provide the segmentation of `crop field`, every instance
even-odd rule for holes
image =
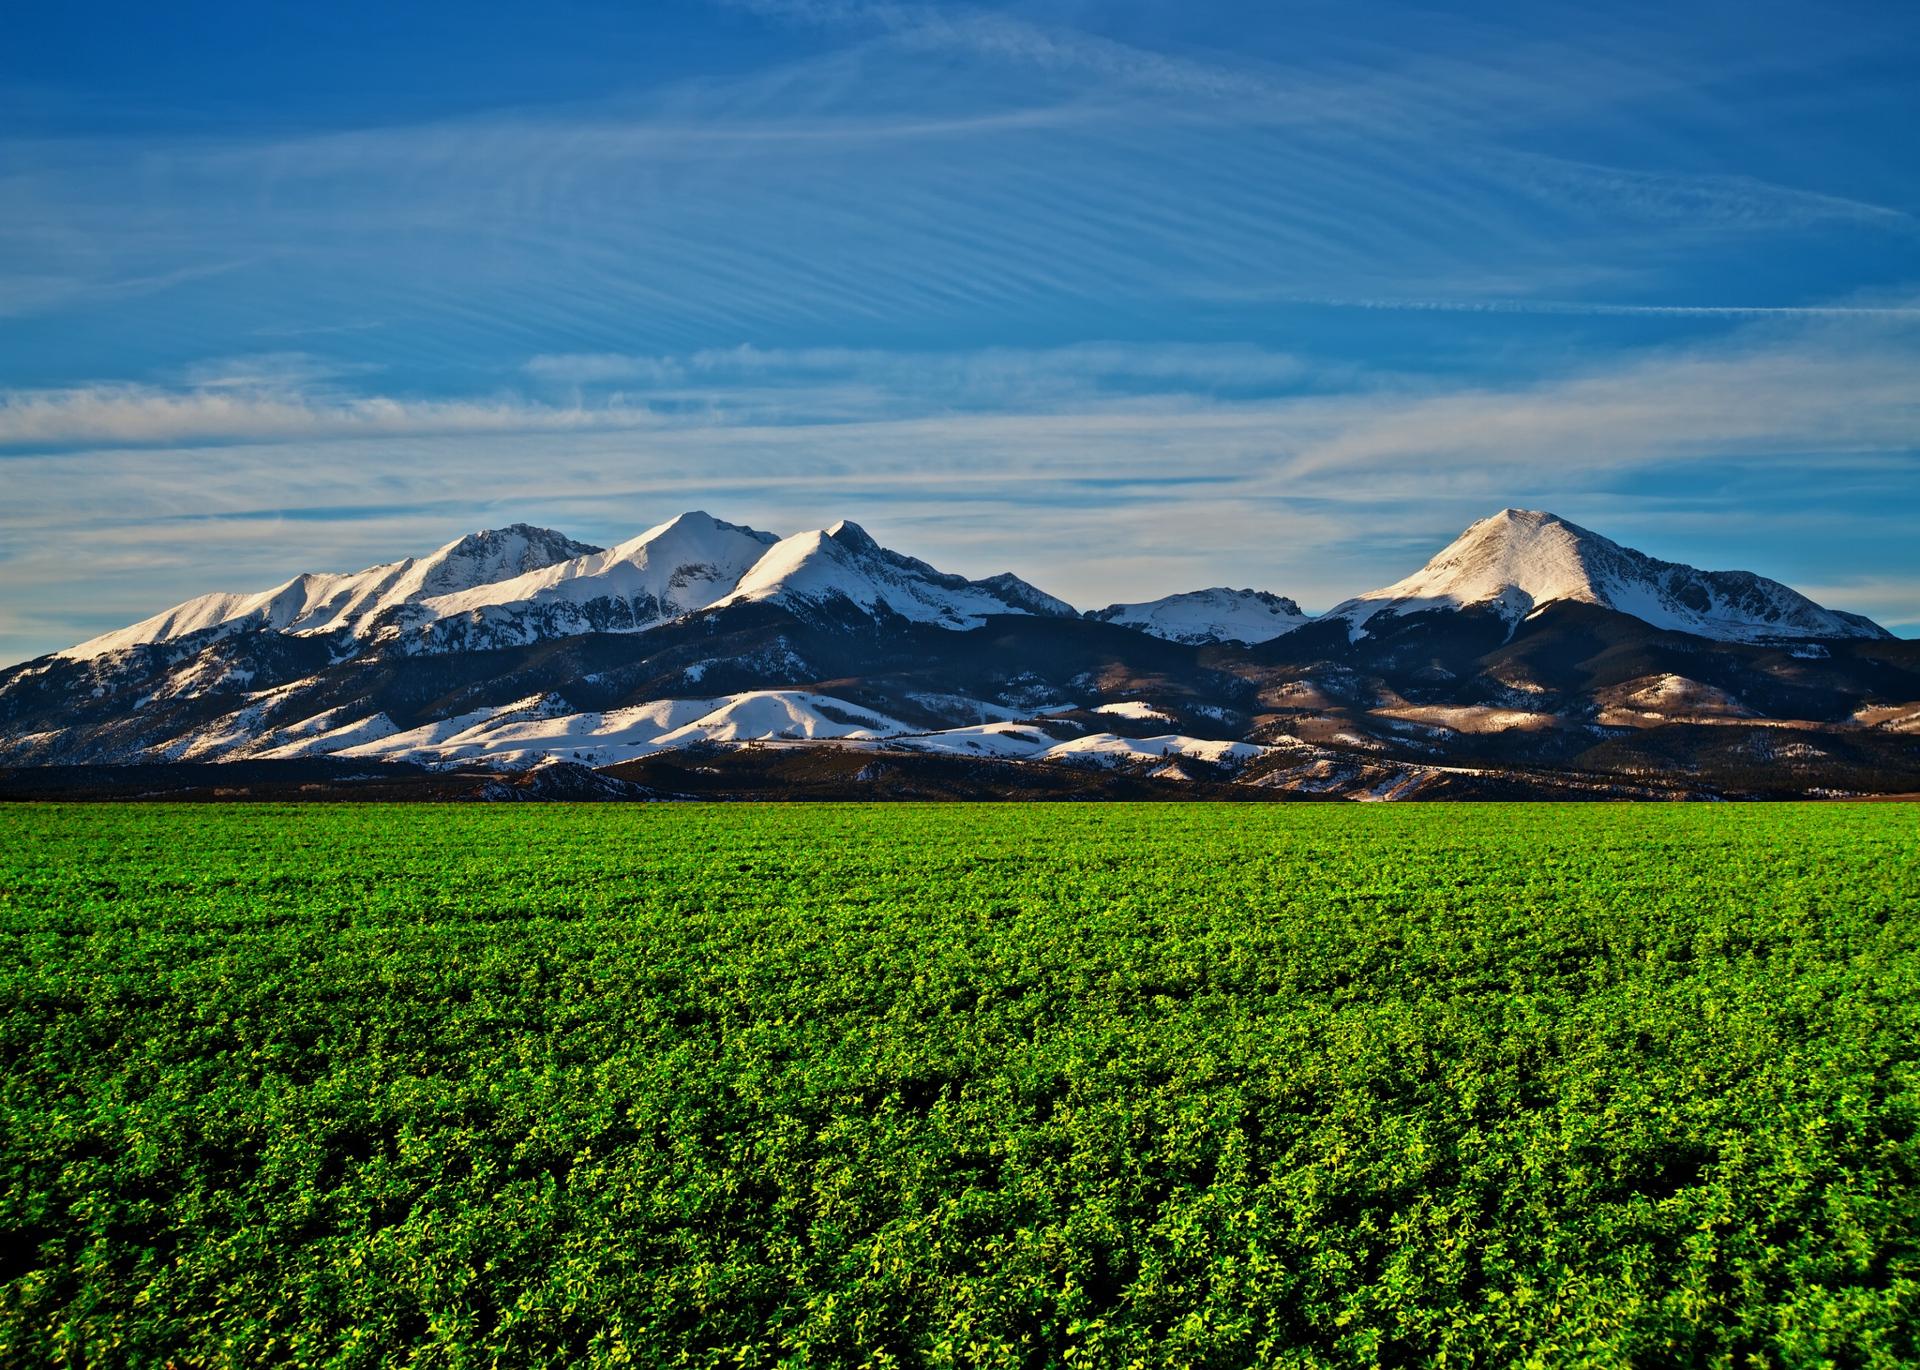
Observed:
[[[1887,1366],[1920,1363],[1920,821],[1913,806],[310,806],[0,807],[0,1363],[10,1365],[1339,1366]]]

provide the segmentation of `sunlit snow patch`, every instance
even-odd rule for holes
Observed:
[[[1172,716],[1143,701],[1127,700],[1096,706],[1091,712],[1140,721],[1172,722]]]

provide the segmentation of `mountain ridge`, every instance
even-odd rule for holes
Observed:
[[[876,758],[832,782],[857,787],[859,776],[983,766],[976,788],[991,789],[1009,766],[1048,769],[1047,793],[1071,792],[1080,771],[1320,797],[1913,792],[1920,787],[1920,647],[1750,573],[1705,572],[1648,557],[1549,514],[1512,509],[1477,522],[1412,576],[1312,617],[1278,594],[1220,587],[1084,613],[1008,572],[972,580],[886,547],[850,521],[783,538],[692,511],[606,549],[525,525],[461,538],[432,554],[341,576],[304,575],[257,595],[195,600],[111,635],[0,672],[0,766],[335,762],[447,768],[628,767],[689,748],[728,775],[816,773],[727,759],[750,747],[823,748]],[[569,782],[524,792],[587,797],[626,791]]]
[[[215,592],[191,599],[119,630],[103,634],[52,654],[80,659],[213,629],[243,630],[250,624],[282,633],[316,633],[355,628],[405,606],[602,550],[551,530],[517,522],[500,529],[482,530],[462,536],[419,558],[410,557],[349,573],[302,573],[269,590],[252,593]]]
[[[885,547],[851,520],[784,538],[691,510],[607,549],[524,523],[469,534],[430,553],[349,573],[303,573],[267,591],[202,595],[51,655],[83,658],[216,628],[314,634],[381,630],[415,650],[470,650],[592,631],[642,631],[687,614],[738,602],[777,602],[815,607],[840,602],[869,613],[882,606],[903,618],[960,628],[1000,611],[1066,617],[1082,611],[1009,572],[971,581]],[[1395,583],[1342,601],[1318,617],[1276,592],[1216,587],[1085,611],[1083,616],[1182,642],[1265,642],[1312,622],[1342,621],[1356,637],[1417,613],[1488,605],[1510,622],[1562,598],[1601,604],[1658,625],[1726,641],[1893,636],[1864,616],[1823,607],[1781,583],[1746,571],[1707,571],[1654,558],[1544,511],[1508,508],[1474,523],[1415,573]]]

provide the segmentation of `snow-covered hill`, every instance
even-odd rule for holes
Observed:
[[[888,738],[873,745],[900,750],[1101,767],[1154,767],[1183,760],[1228,767],[1240,766],[1267,753],[1271,749],[1252,743],[1169,734],[1139,738],[1099,732],[1061,739],[1034,722],[977,725]]]
[[[704,743],[880,737],[909,731],[907,724],[838,699],[805,691],[753,691],[715,698],[667,699],[605,712],[575,712],[554,696],[534,696],[495,708],[472,711],[402,731],[378,716],[299,736],[288,743],[244,754],[263,759],[327,756],[368,761],[401,761],[430,766],[478,764],[518,768],[560,759],[600,767],[661,751]]]
[[[1076,613],[1071,606],[1008,574],[976,581],[940,572],[922,561],[882,547],[858,525],[843,520],[829,528],[799,534],[777,543],[746,573],[735,590],[716,606],[764,601],[802,612],[850,605],[866,614],[888,612],[907,620],[963,630],[980,626],[986,616],[1008,613],[1068,617]]]
[[[234,719],[224,719],[175,754],[181,760],[338,758],[352,760],[405,762],[433,767],[479,764],[518,769],[559,760],[599,767],[699,744],[756,742],[873,743],[911,751],[1110,766],[1183,759],[1237,765],[1268,750],[1257,745],[1168,734],[1136,739],[1104,732],[1076,735],[1074,725],[1046,726],[1042,721],[1001,722],[927,731],[837,697],[801,690],[765,690],[718,697],[665,699],[605,712],[576,712],[555,695],[534,696],[400,730],[381,713],[346,720],[336,710],[284,726],[254,738]],[[1144,706],[1121,717],[1164,719],[1167,715]]]
[[[405,559],[346,574],[302,574],[270,590],[254,593],[215,593],[197,597],[130,626],[104,634],[57,654],[85,660],[129,647],[181,638],[210,629],[222,629],[221,635],[256,630],[306,635],[343,631],[356,635],[368,630],[389,611],[465,591],[600,551],[556,532],[522,523],[504,528],[473,533],[449,543],[425,557]]]
[[[1411,577],[1339,604],[1324,617],[1345,620],[1355,638],[1375,632],[1388,620],[1430,610],[1487,606],[1514,624],[1545,604],[1561,600],[1593,604],[1632,615],[1657,627],[1727,642],[1752,642],[1797,638],[1884,638],[1892,635],[1861,616],[1824,608],[1781,583],[1743,571],[1711,572],[1653,558],[1548,513],[1508,508],[1473,525]]]
[[[1170,641],[1192,644],[1236,642],[1249,645],[1268,641],[1311,621],[1295,601],[1269,592],[1215,587],[1133,604],[1114,604],[1099,610],[1088,611],[1087,617],[1139,630]]]

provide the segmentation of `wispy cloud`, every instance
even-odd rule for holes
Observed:
[[[1416,468],[1465,462],[1492,474],[1549,460],[1562,470],[1591,470],[1656,462],[1857,453],[1911,453],[1920,446],[1920,409],[1913,400],[1913,376],[1920,371],[1920,331],[1898,317],[1875,330],[1813,326],[1782,337],[1765,332],[1714,346],[1667,349],[1535,385],[1469,390],[1408,400],[1370,415],[1344,416],[1334,430],[1301,448],[1286,467],[1289,478],[1339,477],[1349,469]]]
[[[1902,209],[1798,187],[1782,185],[1748,175],[1694,171],[1686,173],[1641,170],[1500,149],[1479,148],[1474,159],[1514,187],[1576,213],[1601,213],[1680,225],[1690,230],[1800,226],[1838,220],[1909,231],[1915,227],[1915,217]]]
[[[895,393],[920,392],[959,402],[1006,398],[1010,391],[1059,393],[1126,384],[1163,386],[1172,381],[1198,387],[1282,387],[1329,368],[1312,367],[1296,356],[1246,344],[1092,343],[1049,348],[990,347],[966,351],[912,352],[848,348],[764,348],[747,345],[680,355],[542,354],[527,361],[525,372],[540,381],[580,386],[632,383],[656,386],[786,380],[813,385],[823,378],[844,378],[885,385]]]
[[[0,395],[0,447],[49,447],[91,443],[152,444],[215,440],[269,441],[295,439],[363,438],[508,431],[522,433],[600,428],[640,428],[654,421],[648,412],[615,405],[592,409],[527,403],[519,399],[442,401],[371,396],[337,397],[258,388],[237,381],[181,392],[140,385],[94,385],[55,390],[17,391]]]
[[[334,364],[297,352],[219,359],[187,368],[180,386],[103,382],[53,390],[0,390],[0,449],[220,441],[253,443],[498,432],[535,434],[588,430],[652,431],[793,424],[858,423],[961,410],[1030,413],[1057,411],[1082,399],[1102,399],[1113,412],[1138,411],[1209,394],[1273,394],[1277,389],[1354,381],[1352,368],[1306,366],[1294,356],[1248,345],[1139,345],[1100,343],[1045,349],[986,348],[967,352],[893,352],[871,349],[733,347],[682,354],[542,354],[523,365],[536,390],[454,400],[352,392],[344,383],[379,369]]]
[[[164,293],[222,308],[170,311],[175,333],[203,329],[209,348],[275,329],[321,338],[381,319],[366,348],[403,356],[416,329],[467,357],[534,350],[695,350],[723,337],[930,336],[990,320],[1003,338],[1038,320],[1178,311],[1198,300],[1441,298],[1435,283],[1499,275],[1532,296],[1577,266],[1596,276],[1614,268],[1666,287],[1676,269],[1781,234],[1912,232],[1906,209],[1788,183],[1794,176],[1624,167],[1517,146],[1514,130],[1601,110],[1704,99],[1689,48],[1648,42],[1595,13],[1599,37],[1546,39],[1510,24],[1461,37],[1406,10],[1395,39],[1264,57],[1159,51],[997,10],[929,5],[807,3],[756,7],[848,34],[849,46],[779,68],[686,82],[616,102],[311,134],[0,142],[0,311],[25,316]],[[1812,35],[1789,55],[1802,63],[1838,38]],[[1788,59],[1772,49],[1745,60],[1762,72]]]
[[[50,269],[41,271],[0,269],[0,318],[29,316],[64,307],[126,300],[161,293],[189,283],[201,282],[252,266],[256,257],[184,264],[148,274],[126,274],[110,268],[100,274],[83,274]]]
[[[1301,297],[1291,297],[1294,303],[1361,310],[1592,317],[1626,317],[1730,319],[1782,318],[1833,319],[1920,318],[1920,307],[1908,304],[1884,305],[1646,304],[1529,299],[1444,299]]]
[[[1271,78],[1257,71],[1151,51],[1065,26],[1044,26],[1005,12],[969,6],[895,3],[891,0],[735,0],[736,6],[763,15],[806,23],[859,27],[884,32],[908,48],[958,50],[974,56],[1053,71],[1090,74],[1111,83],[1168,94],[1216,99],[1273,101],[1283,92]],[[1289,98],[1288,104],[1305,112],[1304,91]],[[1317,117],[1326,118],[1330,109],[1322,104]]]
[[[252,443],[497,432],[535,434],[607,429],[730,443],[732,433],[820,432],[849,448],[884,430],[950,435],[1085,431],[1118,443],[1122,429],[1155,443],[1170,435],[1258,434],[1272,478],[1289,480],[1447,459],[1487,469],[1553,452],[1555,461],[1600,466],[1688,456],[1904,450],[1920,439],[1910,384],[1920,364],[1920,306],[1890,303],[1886,308],[1769,314],[1721,341],[1673,346],[1567,370],[1541,381],[1484,386],[1320,364],[1254,345],[1090,343],[1058,347],[934,352],[741,346],[679,354],[539,354],[522,365],[531,388],[457,400],[362,392],[352,385],[380,379],[377,370],[338,367],[295,353],[232,358],[188,368],[178,387],[108,382],[59,390],[0,391],[0,446],[21,449],[216,441]]]

